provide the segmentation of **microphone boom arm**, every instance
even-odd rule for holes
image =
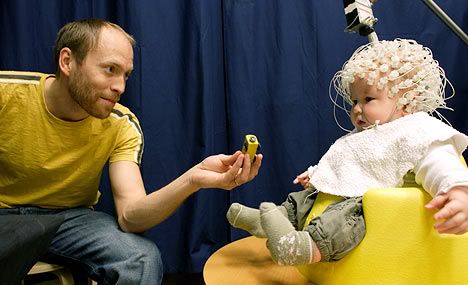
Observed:
[[[423,0],[423,1],[440,19],[458,36],[466,43],[464,44],[468,44],[468,37],[460,27],[437,5],[434,1],[430,0]]]

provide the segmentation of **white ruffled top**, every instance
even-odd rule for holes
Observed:
[[[424,112],[418,112],[403,117],[388,123],[358,132],[353,132],[340,138],[334,143],[320,160],[318,164],[308,168],[310,183],[319,191],[335,195],[348,197],[361,196],[370,189],[380,188],[399,187],[403,185],[403,177],[409,171],[413,170],[416,174],[416,182],[421,183],[432,196],[438,193],[447,191],[456,184],[468,185],[468,171],[459,162],[459,158],[468,145],[468,137],[448,125]],[[455,178],[427,177],[429,175],[443,171],[432,169],[427,165],[435,165],[439,162],[438,155],[445,153],[440,148],[448,145],[460,167],[452,174],[448,173],[447,175],[459,175]],[[440,149],[429,156],[434,146]],[[422,168],[421,163],[427,155],[429,157]],[[435,180],[439,181],[437,186],[431,188]]]

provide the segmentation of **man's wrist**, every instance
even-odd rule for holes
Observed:
[[[199,189],[203,188],[203,186],[200,180],[201,180],[199,175],[197,175],[198,169],[200,167],[198,163],[190,169],[183,175],[184,176],[184,181],[187,185],[187,186],[193,194],[194,193],[198,191]]]

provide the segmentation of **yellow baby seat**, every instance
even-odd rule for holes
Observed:
[[[468,233],[463,235],[439,234],[433,228],[434,221],[432,217],[435,212],[426,210],[423,206],[432,198],[422,188],[414,187],[404,187],[400,188],[378,189],[367,191],[363,198],[363,208],[366,225],[366,234],[362,242],[353,250],[341,260],[334,262],[321,262],[314,264],[298,266],[298,270],[309,280],[315,284],[325,285],[362,284],[392,284],[430,285],[468,284]],[[334,196],[320,193],[312,210],[315,215],[321,213],[326,206],[335,201]]]

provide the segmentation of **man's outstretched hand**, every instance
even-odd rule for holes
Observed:
[[[254,163],[250,162],[249,155],[245,155],[238,151],[231,155],[220,154],[207,157],[203,161],[192,168],[192,177],[193,183],[197,185],[201,188],[220,188],[230,190],[234,188],[250,181],[257,176],[263,156],[258,153]]]

